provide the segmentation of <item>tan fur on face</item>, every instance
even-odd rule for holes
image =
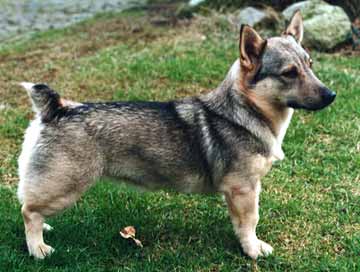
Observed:
[[[241,93],[245,96],[248,101],[248,103],[252,105],[261,113],[263,117],[268,123],[271,130],[275,136],[278,136],[280,131],[281,125],[286,118],[288,111],[288,109],[275,103],[271,103],[274,101],[269,100],[269,97],[262,96],[257,94],[254,90],[252,90],[247,87],[250,80],[245,71],[240,78],[240,82],[239,84]]]
[[[250,104],[260,112],[267,121],[273,133],[277,136],[279,133],[281,124],[286,117],[286,108],[273,103],[268,97],[261,96],[259,95],[251,89],[251,81],[261,67],[260,59],[267,44],[267,41],[262,39],[255,30],[247,26],[242,26],[240,34],[240,41],[239,45],[240,55],[240,60],[241,70],[238,85],[241,92],[246,98]]]

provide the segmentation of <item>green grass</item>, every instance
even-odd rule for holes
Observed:
[[[195,20],[192,24],[173,27],[157,27],[150,25],[145,14],[112,15],[97,18],[64,30],[51,30],[0,48],[0,93],[5,109],[0,110],[0,271],[283,271],[360,271],[360,97],[360,57],[346,57],[338,55],[314,54],[316,72],[329,87],[337,91],[338,96],[335,103],[324,111],[315,113],[297,112],[288,131],[283,148],[287,159],[274,167],[268,176],[264,179],[258,230],[258,236],[273,245],[275,250],[271,257],[259,259],[256,264],[244,255],[232,229],[225,205],[220,196],[183,195],[171,192],[141,193],[129,188],[104,182],[93,187],[76,206],[47,221],[55,228],[53,232],[45,234],[45,240],[56,249],[54,255],[43,261],[35,261],[27,255],[19,204],[15,196],[17,182],[16,163],[24,131],[32,115],[26,94],[13,83],[21,81],[48,82],[64,96],[76,100],[163,100],[198,94],[215,87],[224,77],[228,69],[237,56],[237,35],[212,18]],[[119,236],[119,229],[129,225],[135,226],[138,238],[143,242],[145,248],[139,248]]]

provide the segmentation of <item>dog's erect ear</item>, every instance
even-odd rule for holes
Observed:
[[[299,10],[295,12],[290,22],[290,23],[285,32],[286,35],[292,35],[299,44],[302,42],[303,38],[304,27],[303,26],[303,20],[300,12]]]
[[[266,45],[266,40],[262,39],[259,35],[254,29],[247,25],[242,25],[240,31],[240,41],[239,45],[240,53],[240,60],[241,66],[245,68],[250,71],[256,69],[259,63],[260,58]]]

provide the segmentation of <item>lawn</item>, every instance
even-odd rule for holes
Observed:
[[[83,101],[122,100],[166,100],[206,92],[221,82],[238,53],[237,32],[229,27],[219,17],[195,19],[192,23],[181,23],[175,26],[152,25],[145,13],[106,14],[69,28],[39,33],[0,46],[0,236],[0,271],[277,271],[360,271],[360,57],[313,53],[314,68],[320,78],[338,94],[336,102],[324,111],[313,113],[301,111],[296,113],[288,131],[283,148],[287,159],[275,166],[263,182],[258,236],[276,248],[272,256],[258,259],[257,264],[244,255],[232,229],[225,203],[220,196],[185,195],[172,192],[139,192],[131,188],[100,182],[86,193],[76,206],[47,221],[56,229],[45,235],[45,240],[56,249],[55,254],[43,261],[35,261],[27,255],[19,204],[16,197],[17,161],[24,131],[32,117],[31,107],[25,92],[16,83],[22,81],[46,82],[68,99]],[[133,224],[144,247],[140,248],[119,236],[119,229]]]

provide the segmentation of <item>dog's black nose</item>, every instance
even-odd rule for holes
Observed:
[[[336,93],[332,91],[331,92],[330,96],[331,102],[335,100],[336,96]]]
[[[322,94],[323,102],[327,105],[331,104],[335,99],[336,95],[336,93],[331,90],[330,90],[326,88],[324,88]]]

